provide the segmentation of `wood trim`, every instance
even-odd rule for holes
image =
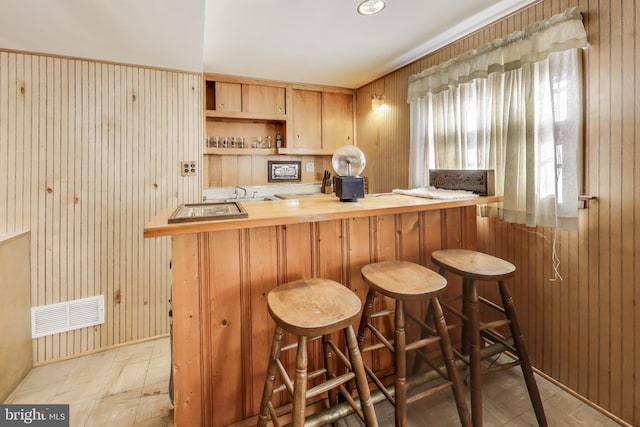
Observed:
[[[83,61],[101,64],[114,65],[128,67],[132,67],[157,71],[175,72],[183,74],[188,74],[201,77],[202,73],[193,71],[175,69],[142,65],[138,64],[133,64],[121,62],[96,59],[97,58],[88,58],[54,54],[49,53],[19,50],[14,49],[0,48],[0,52],[12,53],[24,55],[34,55],[42,57],[48,57],[74,61]]]
[[[164,209],[146,225],[144,232],[145,237],[155,237],[191,233],[279,225],[295,224],[322,221],[417,212],[473,206],[480,204],[498,202],[502,198],[493,196],[470,199],[447,200],[422,199],[418,197],[386,195],[376,195],[363,198],[356,203],[340,202],[335,198],[328,197],[291,200],[278,200],[247,203],[243,205],[248,214],[248,218],[202,222],[191,222],[168,224],[167,219],[174,209]],[[457,240],[462,239],[457,231]],[[475,230],[464,230],[471,232],[475,235]]]
[[[355,89],[323,85],[281,81],[266,79],[255,78],[212,73],[205,72],[203,75],[205,80],[222,81],[232,83],[252,84],[290,88],[295,89],[300,89],[332,92],[336,93],[351,94],[355,93]]]

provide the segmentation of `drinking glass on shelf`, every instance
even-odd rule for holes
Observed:
[[[258,148],[264,148],[262,147],[263,141],[263,137],[261,136],[257,136],[256,140]]]

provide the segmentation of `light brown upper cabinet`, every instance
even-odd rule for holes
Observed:
[[[248,113],[267,114],[286,114],[285,101],[285,88],[283,87],[257,85],[253,84],[242,84],[242,91],[243,111]]]
[[[286,111],[285,84],[263,84],[239,81],[236,77],[229,81],[205,76],[205,109],[210,117],[222,117],[273,120],[285,120]]]
[[[341,146],[354,144],[353,99],[353,95],[349,94],[327,92],[323,92],[322,97],[322,128],[323,142],[322,146],[323,150],[332,152]]]
[[[353,94],[321,90],[292,89],[290,118],[292,126],[292,131],[288,139],[288,143],[284,152],[294,154],[316,154],[331,155],[336,148],[349,144],[354,144],[353,105]]]
[[[288,140],[287,149],[292,150],[309,150],[320,151],[322,148],[322,129],[321,125],[322,109],[322,93],[318,91],[295,89],[292,90],[292,112],[291,112],[293,127],[293,131]]]
[[[214,92],[214,110],[222,112],[242,112],[242,88],[240,83],[231,83],[216,81],[213,82]]]

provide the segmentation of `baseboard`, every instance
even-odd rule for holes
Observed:
[[[33,366],[34,367],[42,366],[62,361],[73,359],[80,357],[98,353],[123,347],[127,346],[170,337],[169,336],[169,333],[160,335],[127,342],[125,343],[117,344],[89,351],[49,360],[34,363]]]
[[[633,425],[625,421],[593,402],[557,380],[551,377],[545,373],[534,367],[533,368],[534,372],[538,375],[542,377],[567,393],[594,409],[623,426],[626,427],[634,427]]]

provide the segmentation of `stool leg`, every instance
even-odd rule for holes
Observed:
[[[262,427],[266,426],[269,415],[269,405],[271,401],[273,393],[276,372],[277,366],[276,362],[280,355],[284,331],[281,327],[276,326],[272,342],[266,377],[262,396],[258,420],[257,427]]]
[[[470,301],[468,293],[471,286],[471,280],[463,277],[462,290],[462,313],[468,320],[469,316],[469,303]],[[470,338],[469,333],[469,321],[464,321],[464,319],[462,323],[461,338],[461,352],[465,355],[469,355]]]
[[[435,319],[431,302],[431,300],[427,300],[427,307],[426,312],[424,318],[424,323],[428,325],[435,326],[431,324],[433,318]],[[414,375],[418,374],[420,369],[424,362],[421,357],[415,357],[413,362],[412,373]],[[425,328],[421,328],[421,333],[420,338],[421,340],[427,337],[430,333]]]
[[[292,427],[303,427],[305,419],[306,396],[307,382],[307,338],[301,335],[298,340],[295,375],[294,380],[294,389],[292,415]]]
[[[465,293],[465,299],[468,309],[467,315],[469,320],[466,334],[468,338],[471,384],[470,388],[473,426],[477,427],[482,426],[483,422],[482,397],[480,345],[479,317],[478,294],[475,280],[465,280],[463,284]]]
[[[371,322],[371,316],[373,308],[376,292],[370,289],[367,294],[366,300],[364,305],[358,330],[357,340],[361,346],[364,342],[367,325]]]
[[[535,379],[528,354],[518,321],[514,304],[513,299],[508,286],[505,281],[499,281],[499,285],[504,309],[508,319],[510,320],[510,327],[513,340],[520,362],[521,367],[531,401],[539,426],[547,426],[547,422],[544,411],[543,405]]]
[[[326,373],[326,381],[336,377],[335,359],[333,354],[333,350],[329,342],[331,337],[325,334],[322,338],[324,351],[324,358]],[[334,388],[328,391],[329,403],[330,406],[334,406],[338,404],[338,391]]]
[[[462,426],[466,427],[471,425],[471,420],[465,398],[464,391],[458,370],[454,360],[454,356],[447,327],[442,309],[437,298],[430,299],[430,307],[433,317],[436,329],[440,338],[441,350],[450,380],[452,384],[453,393],[457,408],[460,420]]]
[[[356,377],[356,386],[360,399],[361,405],[365,420],[365,424],[370,427],[377,427],[378,425],[373,402],[371,398],[367,378],[364,367],[362,357],[354,331],[350,324],[345,331],[347,342],[347,346],[353,370]]]
[[[406,345],[405,322],[404,302],[398,299],[396,302],[395,316],[394,349],[395,371],[395,423],[396,427],[405,427],[407,422],[406,418],[407,410],[406,396],[407,392],[406,375]]]

